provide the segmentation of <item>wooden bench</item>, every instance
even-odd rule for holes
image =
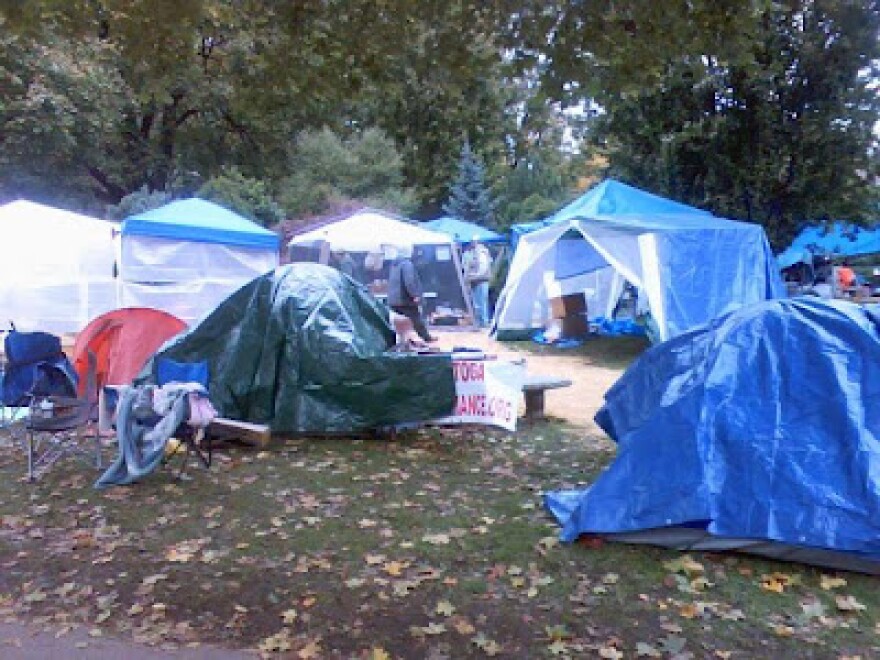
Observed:
[[[523,383],[522,389],[525,397],[525,415],[526,419],[533,420],[544,418],[545,391],[549,389],[565,388],[572,385],[572,381],[568,379],[536,375],[527,375]]]
[[[232,438],[260,448],[265,448],[271,440],[271,432],[268,425],[252,423],[219,417],[213,420],[208,427],[206,432],[212,437],[221,438]]]

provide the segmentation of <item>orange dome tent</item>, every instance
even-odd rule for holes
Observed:
[[[97,383],[99,388],[105,385],[120,385],[130,383],[150,357],[169,339],[187,328],[185,323],[171,314],[150,308],[125,308],[108,312],[92,320],[78,336],[73,351],[74,366],[82,389],[86,381],[87,359],[88,352],[94,353],[97,359]]]

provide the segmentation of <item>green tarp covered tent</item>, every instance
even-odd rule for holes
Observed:
[[[210,399],[223,417],[269,425],[275,434],[342,433],[440,417],[451,413],[455,397],[450,355],[418,355],[387,352],[395,340],[387,308],[364,289],[334,269],[317,264],[299,263],[280,267],[250,282],[224,301],[195,328],[158,352],[149,368],[155,376],[155,363],[164,357],[182,363],[208,362]]]

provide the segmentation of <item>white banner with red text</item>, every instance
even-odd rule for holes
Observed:
[[[452,364],[456,390],[456,402],[453,414],[435,421],[441,424],[478,424],[499,426],[511,431],[515,431],[525,372],[525,364],[496,360],[478,360],[453,359]]]

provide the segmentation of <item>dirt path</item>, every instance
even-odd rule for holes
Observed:
[[[478,348],[503,358],[526,358],[528,373],[568,378],[573,382],[572,387],[547,391],[545,407],[547,415],[562,419],[593,432],[601,432],[592,420],[596,412],[602,406],[604,393],[620,376],[623,370],[591,364],[589,358],[575,351],[569,354],[539,355],[517,350],[510,345],[490,339],[485,332],[445,331],[435,329],[439,347],[447,350],[457,347],[467,347]]]

